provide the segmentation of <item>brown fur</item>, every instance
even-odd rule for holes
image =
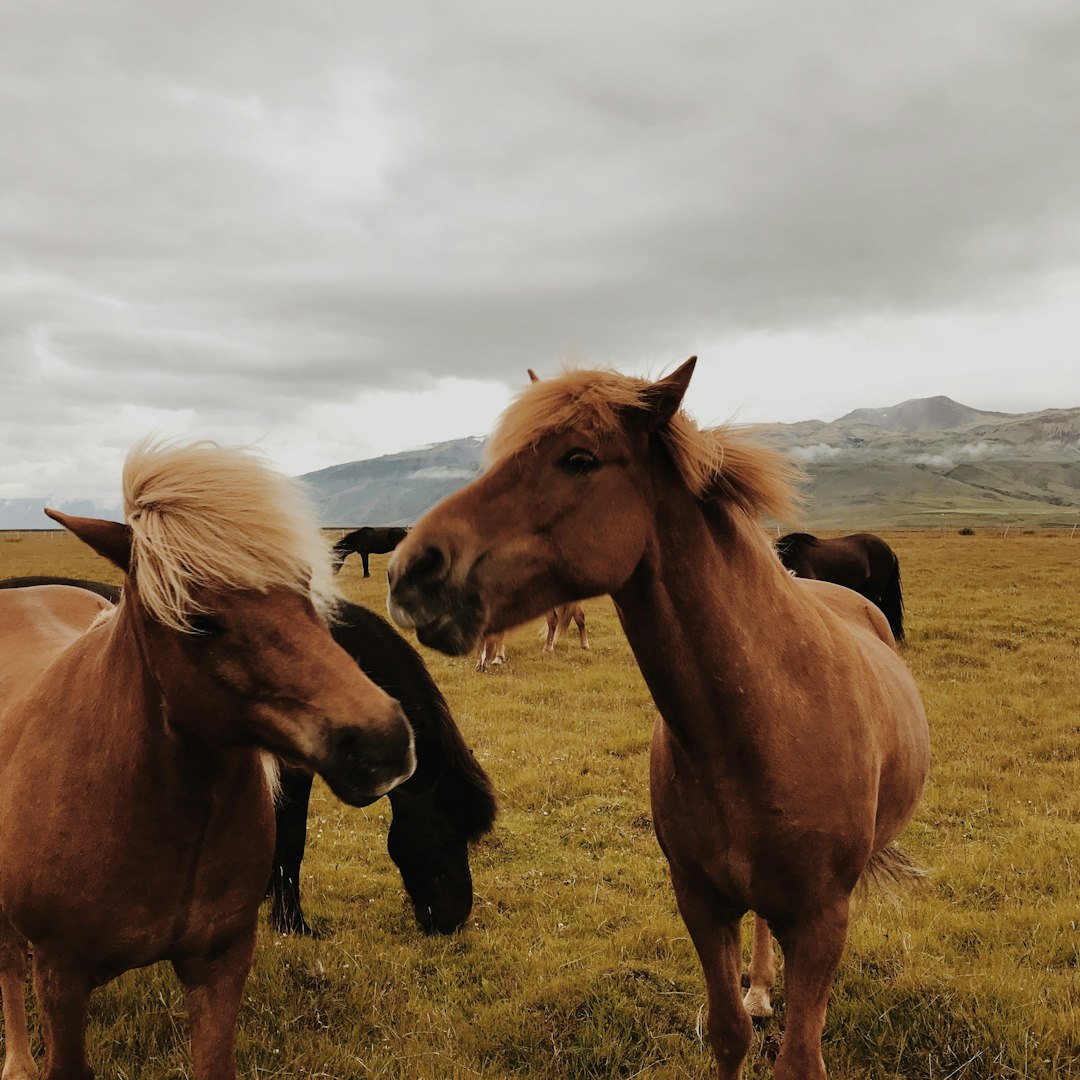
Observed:
[[[111,618],[99,619],[108,602],[79,588],[48,586],[0,591],[0,978],[5,1024],[4,1080],[30,1080],[37,1076],[27,1039],[23,984],[28,943],[33,945],[33,972],[46,1049],[45,1080],[89,1079],[83,1040],[90,990],[131,968],[169,959],[186,988],[196,1080],[227,1080],[235,1075],[235,1029],[241,994],[254,951],[257,913],[270,871],[275,822],[262,751],[272,749],[321,772],[343,797],[363,802],[409,776],[414,763],[411,734],[398,704],[368,680],[331,638],[304,581],[254,584],[188,573],[205,562],[173,545],[164,559],[153,549],[158,537],[175,536],[166,504],[190,506],[218,459],[202,449],[190,459],[192,487],[185,496],[184,469],[171,470],[168,501],[160,492],[157,527],[133,542],[131,525],[54,515],[126,573],[122,599]],[[159,619],[157,602],[148,608],[142,593],[153,563],[173,563],[184,580],[182,605]],[[197,611],[214,619],[199,632],[179,630]],[[139,467],[153,467],[153,451],[142,448],[134,455]],[[177,461],[168,454],[155,463],[163,469]]]
[[[783,947],[786,969],[786,1030],[774,1074],[781,1080],[821,1080],[826,1074],[819,1047],[829,990],[844,947],[851,894],[864,872],[892,861],[892,844],[915,810],[928,770],[928,729],[917,689],[896,650],[884,618],[867,600],[837,586],[796,580],[785,572],[754,516],[782,513],[794,503],[793,470],[775,454],[724,431],[701,432],[679,409],[694,361],[655,384],[606,372],[578,372],[532,385],[508,411],[490,443],[488,472],[425,514],[390,562],[390,613],[427,643],[456,653],[469,648],[483,628],[496,632],[573,599],[609,593],[658,709],[650,761],[653,821],[670,865],[676,897],[704,968],[709,1000],[709,1034],[721,1080],[738,1078],[750,1038],[750,1020],[740,995],[740,916],[751,909],[763,920],[754,939],[767,941],[766,921]],[[751,972],[768,979],[768,960],[760,946]]]

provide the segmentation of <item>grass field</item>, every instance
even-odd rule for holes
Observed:
[[[496,784],[502,808],[495,833],[473,853],[476,902],[470,926],[454,938],[426,939],[417,929],[385,847],[389,805],[385,800],[363,811],[345,807],[316,787],[305,872],[305,907],[323,937],[313,942],[277,938],[265,923],[241,1018],[239,1056],[244,1077],[530,1078],[707,1077],[712,1058],[702,1037],[704,982],[674,901],[648,815],[647,756],[653,709],[608,599],[586,603],[592,651],[579,652],[574,634],[547,658],[532,628],[511,639],[508,665],[488,675],[474,674],[472,661],[424,653],[464,732]],[[1024,533],[972,536],[885,532],[900,556],[908,605],[909,661],[923,690],[931,725],[933,768],[924,801],[903,842],[929,873],[928,885],[896,903],[871,895],[859,904],[830,1007],[823,1050],[833,1078],[1080,1078],[1080,535]],[[95,994],[88,1040],[97,1077],[154,1080],[189,1076],[183,1001],[172,973],[161,967],[129,974]],[[53,573],[117,580],[106,565],[68,536],[0,537],[0,574]],[[350,559],[342,576],[349,597],[383,611],[386,557],[374,557],[370,581]],[[745,1076],[770,1077],[783,1009],[755,1037]]]

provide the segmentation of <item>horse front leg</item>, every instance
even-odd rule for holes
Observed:
[[[86,1059],[85,1036],[88,1004],[93,982],[85,974],[72,970],[59,959],[51,957],[46,950],[35,946],[33,961],[34,986],[39,1008],[45,1046],[45,1062],[43,1080],[94,1080]]]
[[[38,1073],[30,1050],[25,997],[26,987],[28,944],[4,916],[0,914],[0,992],[3,1004],[5,1054],[0,1080],[36,1080]]]
[[[844,949],[848,924],[850,898],[846,897],[792,925],[773,928],[784,954],[785,986],[785,1030],[774,1072],[776,1080],[825,1080],[827,1075],[821,1051],[821,1039],[831,987]]]
[[[543,652],[550,655],[554,650],[554,646],[558,630],[558,611],[555,609],[547,613],[546,621],[547,625],[547,636]]]
[[[776,965],[771,936],[768,924],[761,916],[755,914],[751,959],[748,971],[749,979],[749,987],[743,999],[744,1006],[754,1020],[763,1020],[772,1016],[771,994],[776,982]]]
[[[370,578],[369,565],[369,553],[366,551],[360,551],[363,570],[363,578]]]
[[[725,913],[722,901],[710,884],[699,878],[689,879],[672,868],[672,879],[679,908],[702,964],[708,996],[708,1034],[717,1065],[718,1080],[740,1080],[742,1063],[752,1039],[752,1025],[741,999],[741,960],[740,913]]]
[[[189,955],[174,959],[173,965],[184,987],[190,1025],[194,1080],[236,1080],[235,1052],[237,1024],[243,989],[253,960],[256,935],[255,919],[250,928],[235,939],[225,951],[212,957]]]
[[[582,650],[589,650],[589,644],[584,613],[579,610],[575,616],[575,620],[579,630],[579,643]]]
[[[271,922],[279,933],[313,936],[313,932],[306,922],[301,904],[299,878],[306,845],[307,819],[313,776],[303,770],[283,767],[281,773],[281,794],[276,809],[276,826],[274,860],[269,890],[272,897]]]

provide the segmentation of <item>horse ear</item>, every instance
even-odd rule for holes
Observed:
[[[697,362],[696,355],[691,357],[670,375],[651,385],[645,392],[643,404],[649,416],[649,430],[653,431],[670,421],[679,409]]]
[[[129,573],[131,556],[131,531],[127,525],[105,520],[68,515],[58,511],[47,508],[43,511],[49,517],[65,527],[96,552],[108,560],[125,573]]]
[[[534,371],[530,368],[527,369],[531,382],[535,383],[541,381]]]

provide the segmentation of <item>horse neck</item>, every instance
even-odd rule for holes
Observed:
[[[214,785],[243,759],[245,769],[259,752],[251,748],[223,748],[197,737],[176,717],[160,685],[149,656],[142,624],[147,617],[131,596],[124,597],[98,639],[89,643],[83,662],[88,665],[84,684],[88,694],[96,695],[101,723],[108,726],[115,759],[126,761],[134,768],[154,759],[171,767],[182,763],[186,786]]]
[[[757,524],[740,510],[716,504],[701,504],[673,477],[655,485],[660,494],[650,544],[629,582],[613,596],[627,638],[664,721],[680,740],[695,746],[729,737],[741,741],[758,731],[764,695],[775,695],[776,684],[785,678],[777,657],[784,639],[799,632],[799,604],[792,583]]]

